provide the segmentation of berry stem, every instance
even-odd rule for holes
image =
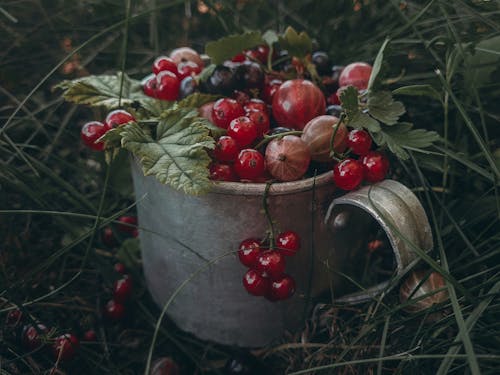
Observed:
[[[340,161],[335,155],[336,155],[336,153],[334,149],[334,144],[336,135],[339,129],[341,123],[344,121],[345,117],[345,113],[343,112],[342,112],[339,119],[337,123],[334,131],[330,139],[330,154],[333,160]]]
[[[274,233],[274,224],[273,222],[270,214],[267,200],[269,193],[270,188],[272,184],[271,182],[267,182],[263,197],[263,207],[266,218],[268,220],[269,228],[269,249],[272,250],[274,249],[274,241],[275,236]]]
[[[291,130],[293,131],[289,131],[277,134],[271,135],[264,135],[264,137],[254,148],[254,149],[258,149],[272,140],[276,138],[280,138],[283,137],[287,135],[295,135],[300,136],[303,132],[299,130]]]

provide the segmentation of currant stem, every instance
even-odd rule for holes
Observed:
[[[335,157],[336,154],[334,148],[334,144],[335,138],[341,124],[345,118],[345,116],[344,112],[342,112],[339,119],[337,123],[334,131],[330,139],[330,154],[333,160],[340,161],[339,159]]]
[[[288,135],[295,135],[300,136],[303,132],[299,130],[291,130],[293,131],[289,131],[277,134],[271,135],[264,135],[264,138],[253,148],[257,149],[266,144],[272,140],[276,138],[280,138],[285,136]]]
[[[268,220],[269,228],[269,249],[272,250],[274,249],[274,224],[273,222],[270,214],[267,200],[269,193],[270,188],[272,184],[271,182],[267,182],[263,197],[263,207],[266,218]]]

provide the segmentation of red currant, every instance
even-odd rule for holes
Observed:
[[[354,154],[362,156],[367,154],[371,147],[372,143],[372,139],[370,135],[367,131],[359,129],[354,129],[349,132],[346,140],[347,146],[351,149]]]
[[[112,128],[120,126],[130,122],[134,122],[136,121],[134,117],[128,112],[124,110],[119,109],[117,110],[111,111],[107,116],[105,120],[105,124],[109,127],[107,128]]]
[[[286,232],[279,233],[276,239],[276,243],[277,247],[284,255],[291,256],[295,255],[300,248],[300,237],[296,232],[292,231],[284,231]]]
[[[111,227],[105,227],[102,233],[102,241],[106,246],[111,248],[117,245],[117,242],[112,229]]]
[[[255,109],[256,110],[261,111],[267,113],[268,109],[267,104],[263,101],[259,99],[253,99],[249,100],[244,106],[244,110],[248,113],[250,111]]]
[[[230,136],[221,136],[216,143],[214,151],[214,157],[219,161],[226,162],[230,162],[235,160],[240,150],[240,148],[237,143],[235,139]]]
[[[363,62],[356,62],[348,65],[343,69],[339,77],[339,86],[355,86],[358,90],[362,90],[367,88],[372,69],[371,65]]]
[[[132,294],[133,286],[131,278],[126,275],[124,277],[115,281],[113,289],[113,297],[116,302],[123,303],[129,299]]]
[[[176,63],[170,58],[165,56],[158,56],[153,63],[152,70],[154,74],[158,74],[162,71],[169,71],[173,73],[177,73],[178,68]]]
[[[126,273],[126,268],[124,264],[122,263],[117,263],[114,265],[114,269],[117,273],[124,274]]]
[[[363,166],[360,161],[351,158],[347,158],[334,166],[333,171],[333,178],[336,185],[340,188],[344,190],[352,190],[358,187],[361,183],[363,179]]]
[[[227,130],[227,134],[234,139],[241,148],[248,146],[253,143],[259,134],[259,130],[256,124],[246,116],[242,116],[232,120]]]
[[[284,256],[278,251],[274,250],[268,250],[259,254],[257,261],[257,269],[268,274],[273,279],[280,277],[284,273],[286,264]]]
[[[42,339],[39,334],[45,334],[49,331],[46,326],[42,324],[37,324],[36,327],[32,325],[28,325],[23,328],[22,333],[22,345],[28,350],[35,350],[42,346]]]
[[[364,179],[369,182],[377,182],[382,181],[385,177],[389,169],[389,162],[387,158],[381,153],[376,151],[372,151],[363,156],[362,160],[362,164],[364,171]]]
[[[252,239],[247,239],[241,242],[238,249],[238,255],[240,262],[244,265],[248,267],[254,267],[257,263],[257,259],[259,255],[262,251],[261,242],[257,239],[250,238]]]
[[[92,329],[91,329],[87,331],[83,334],[83,341],[88,341],[92,342],[97,341],[97,336],[96,332]]]
[[[247,113],[246,115],[251,121],[255,123],[258,129],[258,137],[262,137],[263,135],[268,133],[270,129],[270,120],[266,110],[266,112],[254,109],[250,109]]]
[[[269,47],[266,45],[261,45],[251,50],[245,51],[245,55],[252,60],[257,61],[263,64],[267,64],[267,60],[269,53]]]
[[[137,217],[135,216],[123,216],[119,218],[118,217],[118,222],[117,229],[121,232],[131,234],[137,226],[138,222]]]
[[[104,148],[104,142],[96,142],[99,138],[103,136],[109,129],[106,125],[100,122],[96,121],[92,121],[84,124],[81,130],[81,138],[85,145],[90,148],[96,151],[102,151]]]
[[[110,300],[106,305],[103,312],[104,317],[111,321],[118,321],[122,320],[125,314],[125,309],[124,305],[114,300]]]
[[[23,313],[20,311],[22,310],[16,309],[9,311],[6,318],[6,325],[12,327],[16,326],[21,322]]]
[[[209,178],[212,180],[218,181],[235,182],[239,180],[238,176],[235,171],[232,165],[220,163],[212,163],[209,168]]]
[[[327,104],[330,105],[339,105],[341,104],[340,99],[340,93],[341,93],[338,89],[337,91],[329,95],[327,99]]]
[[[243,284],[247,292],[255,296],[263,296],[267,294],[269,290],[270,285],[270,281],[268,277],[261,272],[254,269],[249,269],[245,274],[243,278]]]
[[[231,61],[236,63],[240,63],[245,61],[247,58],[245,54],[244,53],[240,53],[232,57]]]
[[[264,102],[270,105],[272,104],[274,95],[275,93],[279,88],[283,82],[283,81],[277,79],[273,79],[268,83],[266,83],[261,93],[261,96]]]
[[[242,179],[251,180],[255,180],[262,176],[265,170],[265,161],[264,157],[261,153],[254,149],[243,149],[239,154],[234,164],[234,168],[238,176]]]
[[[273,280],[270,285],[269,292],[266,296],[269,300],[274,301],[284,300],[290,298],[295,292],[295,283],[294,279],[290,276],[285,274],[280,277]]]
[[[178,97],[180,86],[180,81],[176,74],[169,71],[161,71],[156,77],[157,82],[156,85],[156,97],[161,100],[172,101],[176,100]]]
[[[244,116],[244,110],[242,106],[235,100],[230,98],[223,98],[216,101],[213,107],[212,112],[212,117],[214,124],[223,129],[227,129],[232,120],[239,117]]]
[[[79,340],[75,335],[71,334],[64,334],[56,338],[52,348],[53,350],[53,354],[55,358],[62,361],[66,361],[71,360],[75,356],[77,351],[79,347]]]
[[[155,98],[156,98],[156,92],[157,84],[156,75],[153,74],[148,76],[142,81],[142,86],[144,94],[150,97]]]
[[[190,61],[187,61],[179,63],[177,73],[178,76],[180,81],[189,76],[193,76],[198,74],[201,73],[201,69],[197,63]]]

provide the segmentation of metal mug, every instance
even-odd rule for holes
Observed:
[[[303,323],[310,299],[330,289],[334,298],[349,291],[349,283],[343,275],[356,267],[356,258],[360,252],[368,235],[368,224],[375,219],[386,232],[393,249],[396,262],[395,273],[399,273],[418,256],[406,244],[410,241],[425,251],[432,247],[432,236],[425,212],[417,199],[410,190],[397,182],[389,180],[345,194],[335,189],[331,172],[303,180],[271,184],[267,200],[270,214],[278,229],[296,231],[301,237],[301,248],[295,256],[287,258],[286,272],[296,280],[296,293],[289,300],[274,302],[247,294],[242,284],[242,277],[248,269],[239,263],[236,251],[241,241],[247,238],[262,238],[269,226],[263,212],[263,197],[266,184],[227,182],[215,183],[210,193],[200,196],[191,196],[160,183],[153,177],[145,177],[135,161],[132,169],[137,205],[144,274],[151,296],[162,309],[175,292],[166,314],[182,329],[200,338],[228,345],[251,347],[263,346],[280,337],[287,330],[297,329]],[[350,216],[349,223],[342,223],[342,216]],[[354,297],[353,301],[368,296],[364,293]],[[397,228],[397,234],[390,228]]]

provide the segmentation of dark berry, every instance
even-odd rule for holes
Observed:
[[[315,66],[318,73],[318,74],[322,75],[326,75],[330,74],[331,69],[331,65],[329,57],[327,53],[322,51],[318,51],[313,53],[311,58],[312,62]]]
[[[23,315],[21,311],[22,310],[16,309],[9,311],[6,317],[6,322],[5,320],[6,325],[10,327],[14,327],[18,325],[22,320]]]
[[[105,120],[105,124],[110,128],[114,128],[125,124],[130,122],[134,122],[136,121],[134,117],[128,112],[124,110],[119,109],[117,110],[111,111],[107,116]]]
[[[336,104],[337,105],[334,104],[330,105],[326,108],[326,114],[329,115],[334,116],[338,118],[340,118],[341,112],[342,114],[343,109],[340,105]]]
[[[232,165],[221,163],[212,163],[209,168],[209,178],[212,180],[218,181],[235,182],[239,180],[239,178],[234,169]]]
[[[372,139],[370,135],[367,131],[360,129],[352,129],[348,134],[346,141],[347,145],[355,155],[363,156],[367,154],[370,150],[372,143]]]
[[[238,155],[234,165],[234,168],[238,176],[242,179],[251,180],[255,180],[262,176],[264,172],[265,168],[265,160],[263,155],[254,149],[243,149]]]
[[[177,65],[171,58],[164,56],[158,56],[153,63],[152,70],[154,74],[158,74],[162,71],[169,71],[175,74],[177,73],[178,67],[177,69]]]
[[[156,97],[159,99],[169,101],[173,101],[177,99],[179,94],[180,87],[180,83],[179,79],[176,74],[169,71],[163,71],[158,74],[156,78],[157,82],[156,86]]]
[[[232,120],[239,117],[244,116],[245,113],[243,107],[236,100],[229,98],[223,98],[216,101],[213,107],[212,112],[212,117],[214,124],[223,129],[227,129]]]
[[[21,338],[22,344],[24,348],[31,351],[37,349],[42,346],[42,340],[41,335],[45,334],[49,331],[46,326],[42,324],[37,324],[36,327],[32,325],[28,325],[23,328]]]
[[[278,278],[284,273],[286,264],[284,256],[279,251],[273,250],[268,250],[259,254],[257,261],[257,269],[262,272],[264,272],[269,275],[272,279]]]
[[[198,88],[196,80],[193,77],[189,76],[181,80],[179,91],[179,95],[178,98],[179,100],[184,98],[196,92],[197,88]]]
[[[279,233],[276,239],[276,246],[284,255],[291,256],[295,255],[300,248],[300,237],[296,232],[292,231],[284,231],[286,232]]]
[[[203,83],[203,87],[206,92],[213,94],[231,95],[235,87],[234,73],[231,68],[222,65],[218,65],[214,70],[208,79]]]
[[[264,85],[264,72],[260,65],[257,63],[249,61],[245,61],[236,68],[235,75],[236,84],[238,88],[243,89],[261,89]]]
[[[285,274],[280,277],[272,280],[270,287],[269,292],[266,296],[269,300],[274,301],[284,300],[290,298],[295,292],[295,283],[294,279],[290,276]]]
[[[109,300],[104,308],[103,313],[104,317],[108,319],[110,321],[118,321],[122,320],[125,314],[125,308],[123,304],[118,302],[114,300]]]
[[[344,190],[352,190],[358,187],[361,183],[363,179],[363,166],[361,162],[355,159],[347,158],[334,166],[333,171],[333,178],[336,185],[340,188]]]
[[[179,367],[173,359],[169,357],[161,357],[152,362],[150,375],[179,375],[180,371]]]
[[[97,336],[96,332],[92,329],[88,330],[83,334],[83,336],[82,340],[85,341],[93,342],[97,341]]]
[[[235,140],[241,149],[242,148],[251,145],[256,139],[260,135],[260,130],[254,122],[250,118],[245,116],[241,116],[232,120],[227,130],[227,134]]]
[[[73,359],[77,352],[79,347],[79,340],[75,335],[71,334],[64,334],[56,338],[52,348],[53,350],[53,355],[56,360],[67,361]]]
[[[258,362],[257,358],[250,354],[244,352],[240,352],[228,359],[225,365],[223,374],[228,375],[252,375],[256,374],[260,375],[264,375],[268,374],[268,373],[262,364]]]
[[[364,179],[369,182],[377,182],[382,181],[385,177],[389,169],[389,162],[385,155],[381,153],[376,151],[372,151],[363,156],[362,160],[362,164],[364,172]]]
[[[114,265],[114,269],[117,273],[121,274],[125,274],[126,272],[126,268],[124,264],[122,263],[117,263]]]
[[[261,242],[257,239],[246,239],[240,243],[238,250],[238,255],[240,262],[244,265],[248,267],[252,267],[256,266],[257,262],[258,256],[262,251]]]
[[[104,142],[95,142],[100,138],[111,128],[102,123],[97,121],[92,121],[84,124],[81,130],[81,138],[85,145],[93,150],[98,151],[102,151],[104,148]]]
[[[237,101],[240,105],[244,106],[250,101],[250,97],[246,92],[238,90],[236,90],[232,93],[231,97]]]
[[[214,151],[214,156],[218,161],[225,162],[230,162],[235,160],[241,148],[238,145],[235,139],[230,136],[222,136],[217,140]]]
[[[245,274],[243,278],[243,284],[248,293],[257,296],[263,296],[267,294],[269,290],[270,283],[270,279],[262,272],[254,269],[249,269]]]

